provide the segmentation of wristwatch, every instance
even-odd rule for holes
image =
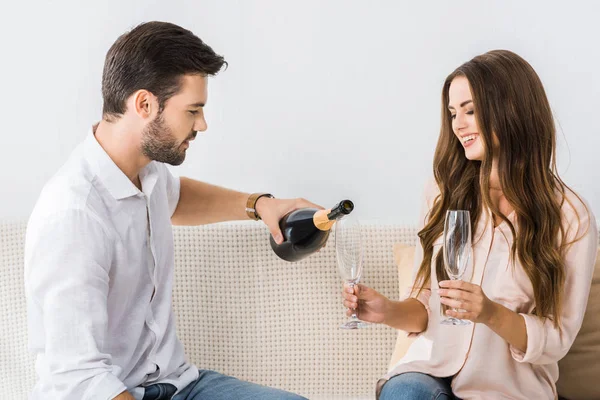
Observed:
[[[262,197],[274,198],[273,194],[267,193],[253,193],[248,197],[245,210],[249,218],[255,220],[261,220],[260,216],[256,210],[256,204],[258,200]]]

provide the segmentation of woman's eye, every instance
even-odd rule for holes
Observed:
[[[471,115],[475,114],[474,113],[474,110],[469,110],[471,111],[467,111],[466,114]]]
[[[189,109],[189,113],[193,115],[197,115],[198,113],[198,111],[190,110]]]
[[[456,114],[451,114],[451,117],[450,117],[453,121],[456,117]]]

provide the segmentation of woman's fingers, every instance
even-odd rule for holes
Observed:
[[[473,293],[461,290],[455,289],[439,289],[438,293],[442,297],[457,299],[468,301],[472,301],[473,299]]]
[[[470,303],[462,300],[459,300],[443,297],[440,300],[441,303],[448,306],[453,308],[458,309],[470,310]]]
[[[358,305],[356,302],[348,301],[349,300],[344,300],[343,303],[344,307],[351,309],[356,309]]]

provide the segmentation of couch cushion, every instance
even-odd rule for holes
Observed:
[[[238,378],[299,393],[310,399],[375,399],[375,382],[386,372],[386,361],[393,348],[397,332],[387,326],[375,325],[365,329],[350,331],[339,329],[340,324],[347,320],[342,302],[342,281],[336,264],[334,235],[321,251],[296,263],[280,260],[273,252],[269,244],[269,232],[262,223],[249,222],[192,227],[174,227],[176,268],[173,301],[178,323],[178,331],[191,361],[201,368],[213,369]],[[389,297],[395,296],[398,290],[391,249],[396,242],[409,241],[417,234],[412,228],[364,225],[365,239],[365,266],[362,282]]]
[[[407,245],[403,243],[396,243],[393,247],[393,254],[395,262],[398,268],[399,298],[403,298],[412,281],[412,275],[415,246]],[[403,357],[411,343],[414,341],[414,338],[409,338],[406,332],[399,331],[395,346],[390,360],[389,369],[393,366]]]
[[[600,373],[600,248],[596,260],[592,285],[582,326],[569,352],[559,363],[559,376],[557,387],[560,394],[570,400],[600,399],[600,387],[597,383]]]
[[[33,386],[35,379],[33,355],[28,352],[27,345],[27,331],[26,308],[24,285],[23,260],[24,255],[23,246],[26,226],[24,222],[8,222],[0,221],[0,394],[1,399],[22,399],[27,398],[26,394]]]
[[[578,335],[567,355],[559,363],[559,378],[557,384],[557,388],[560,395],[570,400],[579,400],[600,399],[600,386],[596,384],[600,373],[600,328],[600,269],[600,248],[596,261],[594,274],[587,307],[582,326]],[[401,298],[405,295],[405,291],[410,285],[412,276],[414,253],[415,246],[410,246],[400,243],[393,246],[394,259],[398,268],[399,285]],[[399,331],[394,351],[390,360],[390,366],[394,366],[405,353],[413,339],[408,337],[405,332]]]

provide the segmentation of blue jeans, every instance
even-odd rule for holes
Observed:
[[[451,384],[451,378],[439,378],[431,376],[427,374],[414,372],[407,372],[393,377],[385,383],[380,393],[380,400],[451,400],[458,399],[452,394]]]
[[[242,381],[236,378],[208,370],[199,370],[199,378],[187,386],[177,395],[173,396],[176,390],[175,386],[168,384],[155,384],[147,387],[144,395],[143,400],[258,400],[307,400],[306,398],[279,389],[271,388],[253,383]]]

